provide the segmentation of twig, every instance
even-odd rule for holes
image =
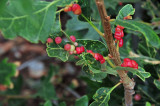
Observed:
[[[114,62],[116,66],[120,66],[121,64],[120,56],[118,51],[117,50],[115,45],[114,42],[112,34],[112,32],[110,24],[110,18],[107,14],[104,4],[104,0],[96,0],[96,4],[99,11],[99,15],[100,13],[102,23],[104,30],[105,37],[104,37],[107,43],[108,48],[110,53],[115,59],[113,59],[113,63]],[[132,96],[134,92],[133,90],[135,85],[135,82],[131,80],[125,72],[126,71],[121,70],[117,70],[118,73],[123,83],[123,84],[125,91],[125,105],[128,106],[132,106]]]
[[[67,86],[66,85],[62,85],[64,88],[74,96],[77,98],[78,98],[82,97],[76,92]]]

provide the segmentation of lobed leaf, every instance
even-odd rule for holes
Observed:
[[[52,106],[52,102],[49,100],[47,100],[44,105],[45,106]]]
[[[12,39],[18,36],[20,36],[34,43],[38,43],[39,40],[43,42],[44,43],[49,35],[52,33],[58,32],[56,30],[52,30],[58,28],[55,21],[56,17],[56,11],[58,6],[65,6],[69,4],[73,1],[76,1],[74,0],[55,0],[51,2],[42,1],[24,0],[12,0],[5,4],[3,2],[3,10],[5,11],[0,11],[0,29],[2,32],[5,38]]]
[[[118,66],[113,69],[118,70],[125,70],[130,72],[134,74],[132,75],[137,75],[141,80],[145,81],[145,79],[150,77],[152,75],[148,72],[144,72],[146,71],[144,69],[140,67],[137,69],[135,69],[127,67],[122,67]]]
[[[8,64],[7,59],[3,59],[5,60],[0,61],[0,84],[1,84],[9,86],[10,85],[12,81],[11,82],[11,78],[15,76],[16,70],[16,65],[12,64],[13,63],[9,63]]]
[[[159,90],[160,90],[160,81],[158,80],[154,80],[154,83]]]
[[[74,15],[73,13],[69,13],[69,15],[73,18],[69,20],[68,19],[66,26],[66,32],[70,34],[77,34],[75,36],[77,37],[75,38],[84,39],[94,39],[98,40],[100,37],[99,35],[92,27],[88,22],[85,22],[78,20],[78,16]],[[93,23],[96,25],[94,26],[98,26],[100,24],[97,22]],[[79,36],[76,36],[77,35],[79,34]]]
[[[152,106],[150,102],[146,102],[145,106]]]
[[[110,95],[111,91],[110,93],[111,89],[109,88],[101,87],[103,88],[99,88],[94,95],[93,98],[95,101],[90,104],[90,106],[108,106],[108,103],[110,99]]]
[[[107,53],[108,49],[105,45],[105,44],[100,41],[96,40],[83,40],[85,39],[81,40],[79,40],[81,39],[77,40],[77,44],[78,43],[80,47],[82,45],[86,48],[84,49],[91,50],[95,53],[99,53],[103,55],[103,56],[107,56],[108,52]]]
[[[116,18],[117,19],[122,19],[127,16],[132,15],[135,13],[135,10],[131,4],[128,4],[124,6],[119,12]]]
[[[65,102],[62,102],[58,105],[61,106],[67,106]]]
[[[75,106],[88,106],[88,97],[86,95],[76,100]]]
[[[132,30],[137,31],[143,34],[147,42],[152,46],[156,48],[160,48],[160,39],[156,33],[151,29],[151,27],[146,24],[145,24],[141,22],[130,20],[118,20],[118,18],[115,22],[116,25],[120,25],[128,29]]]
[[[95,73],[91,70],[90,69],[88,66],[83,66],[82,69],[83,67],[83,71],[87,76],[88,77],[92,80],[95,81],[101,82],[103,78],[104,79],[107,75],[107,74],[103,72],[102,73],[99,69],[100,72],[99,73]]]
[[[68,60],[69,55],[67,51],[66,51],[62,48],[47,48],[46,50],[49,57],[56,57],[60,59],[64,62]]]

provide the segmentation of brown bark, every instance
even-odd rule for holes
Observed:
[[[116,66],[120,66],[121,64],[120,56],[118,51],[117,50],[113,39],[112,32],[109,20],[110,20],[110,18],[107,14],[104,4],[104,0],[96,0],[96,4],[100,15],[101,17],[102,24],[104,29],[104,35],[105,35],[104,37],[107,43],[108,48],[110,53],[113,57],[114,58],[113,61]],[[134,93],[134,89],[133,91],[135,84],[135,82],[129,78],[127,74],[126,75],[125,71],[121,70],[117,70],[118,73],[120,77],[123,82],[123,84],[125,92],[125,105],[128,106],[132,106],[132,96]]]

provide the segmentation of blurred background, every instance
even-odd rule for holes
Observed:
[[[9,63],[14,63],[17,67],[18,74],[12,79],[13,84],[9,90],[9,88],[3,91],[3,87],[0,86],[1,91],[0,92],[0,106],[43,106],[46,99],[51,98],[52,100],[53,106],[58,106],[64,102],[69,106],[74,106],[76,99],[77,99],[84,95],[87,95],[91,103],[93,101],[92,97],[98,88],[103,86],[112,87],[120,78],[110,75],[101,82],[95,82],[89,79],[88,77],[82,76],[82,70],[80,66],[76,66],[75,62],[80,59],[75,55],[70,56],[69,61],[65,62],[65,63],[60,60],[56,58],[52,58],[47,56],[46,49],[46,44],[39,43],[35,44],[31,43],[24,39],[20,37],[12,40],[5,39],[1,33],[0,36],[0,61],[7,58]],[[132,4],[135,9],[135,13],[132,18],[135,20],[143,21],[149,24],[160,37],[160,0],[107,0],[107,2],[105,3],[108,14],[111,18],[115,18],[121,8],[126,4]],[[146,71],[151,73],[152,77],[143,82],[138,78],[134,76],[129,75],[134,78],[137,84],[135,88],[136,94],[141,94],[141,98],[139,101],[134,100],[134,106],[144,106],[147,100],[154,106],[160,106],[160,92],[157,88],[153,83],[154,79],[159,79],[160,69],[160,63],[144,63],[144,61],[139,61],[139,64],[144,67]],[[131,30],[125,30],[125,47],[119,51],[121,52],[122,58],[129,55],[129,52],[126,53],[126,49],[134,53],[160,60],[160,49],[156,49],[147,46],[146,42],[141,40],[139,33],[130,31]],[[82,17],[78,17],[76,29],[72,29],[72,24],[75,20],[76,16],[71,13],[60,12],[61,17],[62,29],[66,31],[69,34],[75,35],[77,39],[93,39],[100,40],[99,35],[87,24],[79,25],[80,21],[84,21]],[[83,1],[80,0],[79,4],[80,4],[85,13],[84,13],[86,17],[90,17],[94,21],[96,26],[103,31],[103,28],[97,24],[96,24],[100,19],[95,3],[88,0],[88,2],[83,4]],[[119,86],[111,95],[110,106],[122,106],[124,101],[123,86]],[[44,83],[47,79],[51,81],[51,85],[47,85]],[[46,94],[53,94],[55,95],[46,96]],[[65,39],[65,36],[62,35],[62,38]],[[49,2],[53,0],[47,0]]]

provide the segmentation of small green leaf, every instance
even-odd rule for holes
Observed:
[[[67,106],[65,102],[62,102],[58,105],[61,106]]]
[[[52,106],[52,104],[50,100],[47,100],[44,105],[45,106]]]
[[[47,48],[47,50],[46,50],[49,57],[56,57],[60,59],[64,62],[68,60],[69,55],[67,51],[66,51],[62,48]]]
[[[50,81],[53,76],[55,75],[55,71],[57,68],[58,67],[53,67],[53,65],[50,69],[48,74],[50,74],[42,80],[42,83],[40,87],[35,95],[36,96],[38,96],[46,100],[56,100],[59,98],[57,98],[55,89],[53,85]]]
[[[156,48],[160,48],[160,39],[157,34],[153,31],[151,27],[146,24],[145,24],[142,22],[135,21],[131,20],[118,20],[118,18],[115,22],[116,25],[120,25],[128,29],[132,30],[137,31],[143,34],[147,42],[152,46]]]
[[[103,72],[96,73],[92,73],[94,72],[88,68],[90,67],[86,66],[83,66],[83,71],[87,76],[88,77],[92,80],[95,81],[101,82],[103,78],[104,79],[107,75],[107,74]]]
[[[109,88],[103,87],[98,89],[94,95],[93,98],[95,101],[91,103],[91,105],[89,106],[108,106],[108,103],[110,99],[110,95],[112,91],[116,88],[118,87],[116,86],[118,86],[122,83],[119,83],[117,84],[111,88]]]
[[[57,5],[59,6],[57,7],[64,7],[72,3],[78,1],[76,0],[60,0],[60,3],[59,1]]]
[[[75,106],[88,106],[88,97],[86,96],[84,96],[76,100]]]
[[[137,69],[135,69],[127,67],[122,67],[118,66],[113,69],[118,70],[125,70],[130,72],[134,74],[132,75],[137,75],[141,80],[145,81],[145,79],[150,77],[152,75],[148,72],[144,72],[146,71],[144,69],[140,67]]]
[[[116,19],[122,19],[127,16],[129,15],[133,15],[135,12],[135,10],[131,4],[128,4],[126,5],[120,10],[118,15],[117,15]]]
[[[146,105],[144,106],[151,106],[150,102],[146,102]]]
[[[90,106],[108,106],[108,103],[110,99],[110,92],[111,94],[110,90],[112,89],[103,87],[101,88],[99,88],[94,95],[93,98],[95,101],[90,104]]]
[[[116,70],[108,66],[107,66],[105,70],[106,71],[102,71],[108,74],[114,75],[117,76],[117,74],[118,74]]]
[[[105,44],[97,40],[79,40],[81,39],[77,40],[77,43],[81,46],[82,45],[86,48],[84,49],[91,50],[95,53],[99,53],[103,55],[103,56],[107,56],[108,52],[107,54],[108,49],[105,45]]]
[[[46,100],[52,100],[50,99],[57,100],[56,92],[55,91],[54,87],[51,83],[47,82],[49,83],[43,83],[41,86],[41,87],[38,91],[36,95],[37,96],[38,96]]]
[[[159,90],[160,90],[160,81],[158,80],[154,80],[154,83]]]
[[[75,38],[82,39],[95,39],[97,40],[101,37],[99,35],[92,27],[88,22],[85,22],[78,20],[78,16],[73,14],[74,13],[69,13],[69,15],[73,18],[69,20],[68,19],[66,26],[66,32],[70,34],[70,35],[73,34],[77,37]],[[100,23],[96,22],[94,23],[98,28],[98,24]]]
[[[76,62],[77,67],[78,66],[82,66],[81,65],[85,64],[85,60],[82,59]]]
[[[10,85],[12,81],[11,80],[12,76],[13,78],[16,72],[16,65],[12,64],[13,63],[9,63],[8,64],[7,59],[3,59],[5,60],[0,61],[0,84],[1,84],[9,86]]]

